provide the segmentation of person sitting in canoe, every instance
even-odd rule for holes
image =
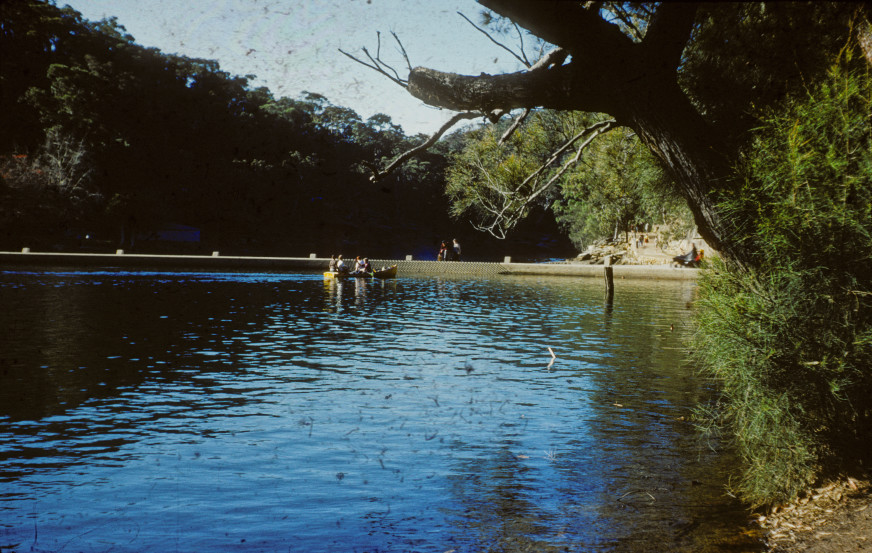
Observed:
[[[358,276],[363,274],[362,270],[363,266],[363,262],[359,256],[357,256],[351,265],[352,269],[349,274],[353,276]]]
[[[358,256],[355,265],[355,270],[349,274],[356,276],[372,276],[373,269],[367,258],[360,259]]]
[[[336,272],[337,270],[337,261],[336,256],[334,253],[332,256],[331,254],[331,259],[328,266],[328,271],[331,272]]]
[[[340,254],[337,259],[336,266],[336,272],[341,273],[346,273],[348,272],[348,268],[345,264],[342,258],[342,255]]]

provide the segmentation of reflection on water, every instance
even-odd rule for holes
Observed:
[[[731,457],[700,445],[688,420],[692,406],[710,392],[684,360],[683,346],[693,285],[620,282],[611,305],[604,302],[599,280],[528,278],[481,280],[419,279],[325,281],[314,275],[92,272],[0,272],[0,549],[43,551],[694,551],[760,551],[757,540],[743,534],[746,512],[723,493]]]

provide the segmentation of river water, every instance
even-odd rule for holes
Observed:
[[[284,274],[18,270],[0,272],[0,551],[136,552],[304,552],[657,551],[670,552],[761,551],[757,538],[744,533],[748,512],[724,492],[734,458],[699,438],[690,420],[693,406],[713,392],[687,361],[685,349],[694,284],[618,281],[613,303],[605,304],[599,279],[516,277],[477,279],[401,278],[394,281],[324,281],[319,274]]]

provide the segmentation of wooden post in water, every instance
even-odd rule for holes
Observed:
[[[611,304],[614,293],[613,270],[613,266],[611,264],[611,257],[606,255],[604,263],[604,274],[606,302]]]

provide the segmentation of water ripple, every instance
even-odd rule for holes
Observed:
[[[731,458],[700,449],[687,418],[695,401],[710,392],[685,363],[681,347],[693,286],[623,283],[612,305],[605,305],[597,283],[572,279],[510,278],[496,280],[400,279],[390,282],[326,282],[317,275],[65,271],[0,273],[2,387],[0,393],[0,542],[50,550],[166,551],[168,542],[203,551],[463,550],[716,551],[718,540],[736,542],[745,512],[721,493]],[[675,526],[675,520],[693,520],[692,532]],[[754,542],[734,550],[759,551]]]

